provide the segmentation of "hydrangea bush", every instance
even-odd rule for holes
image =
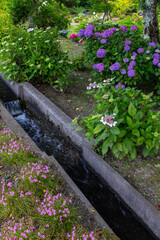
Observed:
[[[160,111],[158,112],[150,109],[155,107],[156,103],[153,102],[152,97],[153,93],[146,95],[141,91],[134,88],[127,87],[127,89],[124,84],[119,83],[114,86],[112,79],[103,80],[103,84],[90,83],[88,89],[90,93],[96,92],[94,95],[97,101],[97,105],[94,113],[89,116],[84,118],[83,121],[84,127],[87,132],[86,135],[90,141],[94,136],[95,140],[94,145],[100,154],[104,155],[110,150],[116,157],[121,159],[125,157],[132,159],[136,158],[137,153],[142,153],[144,157],[157,155],[160,145],[159,146],[160,136],[160,120],[159,122]]]
[[[18,82],[31,81],[35,81],[44,82],[52,84],[56,87],[63,88],[64,85],[69,84],[69,80],[66,80],[68,72],[71,68],[71,64],[69,63],[67,54],[63,52],[60,47],[59,41],[57,39],[57,31],[49,27],[45,30],[34,28],[29,28],[28,30],[16,28],[12,29],[11,34],[3,39],[2,46],[0,52],[0,58],[2,62],[1,68],[1,72],[4,72],[6,77],[11,80]]]
[[[119,81],[130,86],[138,86],[139,88],[146,89],[151,87],[157,89],[159,84],[160,68],[160,49],[158,45],[153,42],[149,42],[143,39],[139,33],[137,25],[133,25],[128,29],[124,24],[120,28],[114,27],[107,29],[102,32],[98,32],[94,25],[89,24],[86,28],[79,31],[78,35],[84,39],[85,39],[84,44],[85,46],[86,60],[90,65],[93,69],[92,73],[93,77],[96,81],[101,82],[105,78],[109,76],[111,78],[116,76],[116,81],[119,82]],[[100,71],[99,68],[99,63],[101,66]]]

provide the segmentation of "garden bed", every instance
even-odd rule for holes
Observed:
[[[139,156],[134,160],[123,159],[123,160],[116,159],[112,154],[108,154],[104,159],[106,161],[123,177],[133,186],[149,201],[160,211],[160,177],[159,179],[160,170],[159,161],[160,157],[153,158],[147,157],[146,159],[140,156]],[[69,77],[74,79],[74,83],[67,88],[64,92],[60,92],[56,90],[47,84],[34,84],[35,87],[48,98],[66,113],[70,117],[73,119],[78,116],[82,117],[90,114],[93,110],[95,106],[95,99],[90,95],[86,95],[86,88],[89,84],[88,79],[90,75],[89,71],[79,72],[81,71],[76,71]]]

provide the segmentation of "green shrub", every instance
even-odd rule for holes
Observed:
[[[5,0],[3,2],[3,4],[0,0],[0,42],[1,40],[4,36],[8,35],[8,31],[11,27],[12,23],[11,25],[11,21],[7,5],[7,1]]]
[[[138,6],[138,1],[136,0],[137,1],[127,0],[115,0],[117,1],[113,2],[112,13],[113,15],[120,16],[132,11]]]
[[[34,11],[36,6],[35,4],[36,2],[32,0],[11,0],[10,3],[9,7],[10,13],[11,18],[14,24],[18,24],[19,22],[23,22],[27,19],[29,15],[31,15],[33,11]]]
[[[80,6],[84,7],[88,9],[90,6],[90,0],[77,0],[78,6]]]
[[[143,17],[138,15],[138,13],[133,13],[132,16],[128,16],[126,17],[122,20],[118,20],[117,23],[122,26],[123,25],[124,25],[128,28],[129,28],[135,24],[138,26],[139,31],[141,34],[142,36],[143,30]]]
[[[60,46],[59,42],[57,39],[57,31],[49,27],[44,31],[41,29],[34,28],[30,28],[26,31],[25,29],[14,28],[9,36],[4,38],[0,52],[0,58],[2,62],[1,71],[4,72],[7,78],[17,82],[32,81],[46,82],[47,83],[54,84],[54,87],[58,87],[62,89],[64,85],[69,84],[69,80],[66,80],[68,72],[70,69],[70,65],[66,53],[62,52]]]
[[[50,0],[43,1],[33,0],[11,0],[11,4],[9,6],[11,18],[14,24],[17,24],[26,21],[27,19],[31,20],[30,24],[34,26],[45,28],[49,26],[53,27],[57,27],[59,30],[67,28],[70,22],[68,15],[67,8],[62,4],[58,2]]]
[[[78,16],[74,17],[74,22],[78,23],[79,22],[84,20],[85,16],[83,13],[79,13]]]
[[[92,76],[94,81],[100,82],[107,77],[115,78],[115,81],[124,83],[129,86],[136,86],[141,89],[147,90],[151,88],[153,89],[157,89],[159,85],[160,81],[160,61],[160,51],[159,46],[154,43],[150,43],[141,37],[141,32],[137,29],[137,25],[131,26],[132,30],[123,25],[119,28],[113,28],[108,29],[103,32],[97,31],[98,27],[93,25],[88,25],[85,30],[85,38],[81,32],[79,31],[78,35],[84,39],[85,55],[86,60],[90,66],[93,66]],[[97,52],[104,51],[104,56],[99,56]],[[113,66],[118,64],[119,66],[117,69]],[[100,70],[98,64],[102,66]],[[94,28],[92,32],[91,28]]]
[[[46,1],[45,5],[44,3],[39,6],[38,10],[34,12],[31,16],[31,20],[35,26],[36,26],[39,28],[45,28],[50,26],[52,27],[56,27],[60,30],[67,29],[70,23],[70,21],[68,17],[68,13],[66,8],[64,5],[60,5],[59,3],[55,1],[51,3],[48,1]]]
[[[85,20],[80,21],[78,25],[76,26],[75,31],[77,33],[78,33],[80,29],[84,29],[88,24],[88,18],[83,19]]]
[[[109,80],[104,80],[104,84],[91,84],[89,88],[94,87],[92,88],[98,87],[98,89],[94,96],[97,100],[97,105],[95,110],[93,114],[89,116],[84,118],[84,127],[87,132],[86,136],[91,140],[94,136],[95,140],[94,145],[100,154],[104,155],[110,150],[116,157],[121,159],[127,157],[132,159],[136,158],[138,151],[139,153],[142,151],[144,157],[157,155],[159,149],[160,133],[160,123],[159,118],[160,112],[150,110],[157,104],[153,102],[152,97],[153,93],[146,95],[142,92],[129,87],[127,88],[119,83],[118,85],[110,87],[111,79],[107,79]],[[90,91],[93,93],[93,90]]]
[[[75,14],[86,13],[87,9],[83,7],[75,7],[75,6],[69,9],[69,10],[71,14]]]
[[[65,6],[69,8],[72,7],[76,6],[77,4],[77,0],[57,0],[57,2],[61,2],[60,3],[65,5]]]

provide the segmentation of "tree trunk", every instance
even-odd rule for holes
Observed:
[[[157,6],[158,0],[145,0],[145,5],[143,13],[143,21],[144,25],[143,36],[145,39],[148,39],[153,42],[159,42],[159,36],[158,21],[156,12],[156,8]]]

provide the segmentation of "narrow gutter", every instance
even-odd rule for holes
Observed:
[[[7,85],[9,84],[11,88],[21,99],[25,101],[27,105],[28,105],[35,110],[39,111],[40,108],[42,113],[47,117],[47,119],[51,122],[57,127],[65,134],[63,135],[69,136],[76,145],[81,148],[83,152],[83,156],[85,160],[104,180],[112,188],[113,188],[120,197],[137,215],[152,232],[160,239],[160,214],[156,208],[150,203],[136,190],[122,177],[108,164],[94,152],[93,142],[89,142],[85,137],[85,132],[75,132],[75,126],[71,127],[72,119],[70,118],[48,99],[30,84],[28,83],[23,83],[19,84],[15,83],[11,85],[9,81],[6,81]]]

